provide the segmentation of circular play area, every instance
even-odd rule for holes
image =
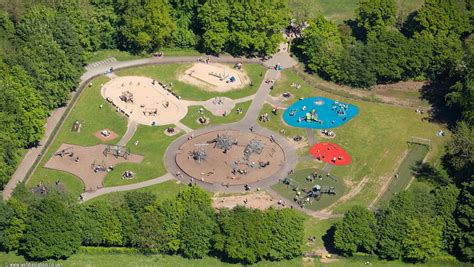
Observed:
[[[346,123],[358,114],[358,108],[355,106],[330,99],[322,97],[314,97],[299,100],[287,109],[283,114],[283,118],[286,123],[291,126],[301,128],[326,129],[336,128]]]
[[[189,68],[183,74],[179,76],[179,80],[189,84],[203,88],[209,91],[222,92],[226,92],[231,90],[244,88],[246,85],[250,84],[250,80],[239,64],[236,64],[233,68],[222,64],[212,63],[195,63]]]
[[[227,185],[238,185],[250,184],[272,176],[277,173],[284,164],[285,160],[285,155],[283,150],[279,144],[277,144],[273,138],[260,135],[250,132],[244,132],[232,130],[221,130],[219,131],[214,131],[190,138],[178,150],[175,157],[177,164],[182,171],[194,179],[208,183]]]
[[[187,112],[187,105],[185,101],[179,99],[180,97],[173,94],[167,90],[166,85],[152,79],[144,77],[131,76],[113,78],[103,86],[101,92],[103,97],[119,111],[131,120],[146,125],[164,125],[173,123],[179,121],[184,118]]]

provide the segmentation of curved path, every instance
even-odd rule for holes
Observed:
[[[251,126],[255,133],[267,136],[274,135],[277,142],[284,150],[286,159],[278,174],[252,184],[253,188],[266,188],[270,192],[276,193],[269,187],[285,177],[289,171],[294,169],[298,162],[298,157],[294,148],[284,137],[265,128],[261,127],[255,122],[263,105],[268,99],[272,84],[264,82],[268,80],[277,80],[281,73],[273,69],[275,64],[279,64],[284,68],[289,68],[298,63],[285,51],[280,51],[269,60],[265,62],[255,58],[235,58],[230,56],[210,57],[211,62],[230,63],[242,62],[247,63],[261,63],[269,68],[256,94],[237,100],[232,100],[232,104],[253,100],[243,119],[239,122],[202,129],[194,131],[185,125],[177,123],[178,127],[188,133],[174,141],[167,149],[165,153],[165,164],[169,172],[160,177],[143,182],[127,185],[102,188],[94,192],[86,192],[82,194],[84,201],[109,193],[137,189],[157,184],[174,179],[173,174],[179,171],[174,155],[181,145],[186,142],[190,132],[197,135],[216,130],[231,129],[242,131],[248,131]],[[120,62],[113,61],[108,64],[101,64],[88,69],[81,78],[80,89],[84,87],[91,79],[103,74],[112,67],[116,70],[133,67],[158,64],[195,62],[199,57],[163,57],[159,58],[149,58]],[[26,175],[31,168],[36,168],[35,159],[41,156],[40,149],[30,149],[27,154],[3,192],[3,198],[8,199],[19,181],[26,180]],[[60,119],[67,109],[59,109],[54,111],[46,126],[47,130],[41,144],[52,138],[53,129],[62,123]],[[233,192],[244,192],[243,185],[226,186],[197,181],[195,182],[210,191]],[[126,133],[118,143],[125,144],[129,142],[135,133],[137,126],[135,122],[130,122]],[[306,210],[301,210],[309,215],[325,219],[335,216],[334,215]],[[184,174],[178,179],[186,183],[191,179]],[[206,102],[193,101],[192,104],[208,106]]]

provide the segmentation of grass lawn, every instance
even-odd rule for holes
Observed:
[[[397,178],[393,177],[387,191],[382,198],[378,201],[377,206],[383,205],[383,203],[386,203],[392,199],[394,195],[401,191],[405,189],[413,176],[413,167],[415,167],[417,163],[423,160],[429,151],[427,146],[415,144],[412,144],[409,151],[407,155],[398,169],[397,172],[400,176]]]
[[[59,147],[62,143],[66,143],[87,146],[91,146],[103,143],[94,134],[102,129],[107,128],[118,134],[118,137],[106,143],[116,143],[126,131],[127,127],[127,119],[116,112],[110,104],[106,102],[100,93],[101,84],[106,83],[110,78],[102,76],[94,79],[92,87],[86,87],[77,101],[73,109],[65,121],[56,138],[43,158],[37,169],[26,183],[30,186],[35,186],[42,181],[47,184],[51,184],[58,180],[64,184],[67,190],[75,195],[79,195],[83,190],[83,183],[79,178],[71,174],[65,172],[47,169],[42,167],[49,159]],[[75,120],[79,120],[82,124],[80,132],[73,132],[71,128]],[[102,103],[103,109],[98,108]]]
[[[323,14],[326,18],[333,21],[337,23],[341,23],[347,19],[351,19],[355,17],[355,12],[358,5],[359,0],[290,0],[289,5],[290,9],[298,9],[298,6],[306,9],[310,17],[315,15],[319,13]],[[423,4],[424,0],[397,0],[397,7],[401,7],[400,8],[399,12],[405,16],[409,14],[409,12],[413,11],[419,8]]]
[[[289,200],[293,200],[296,195],[296,191],[294,191],[294,186],[297,186],[301,192],[301,196],[304,196],[305,193],[301,191],[302,189],[311,190],[315,185],[326,186],[334,186],[336,190],[336,195],[323,194],[319,200],[315,200],[310,204],[308,204],[304,207],[313,210],[320,210],[330,205],[347,192],[347,189],[342,178],[336,181],[323,175],[323,179],[316,179],[312,182],[309,182],[306,178],[314,172],[314,169],[301,169],[303,170],[298,170],[292,175],[290,177],[293,181],[291,185],[287,185],[282,183],[277,183],[271,187],[281,195]],[[297,205],[295,202],[293,205]]]
[[[342,213],[351,206],[356,204],[367,206],[375,198],[383,183],[384,179],[390,178],[403,159],[403,155],[407,149],[407,140],[413,136],[432,139],[432,150],[428,156],[430,162],[437,164],[445,142],[449,140],[449,136],[441,138],[436,136],[436,132],[442,129],[447,132],[444,126],[425,121],[421,121],[421,117],[412,109],[393,106],[384,104],[355,100],[333,95],[309,86],[294,73],[290,70],[285,70],[271,93],[272,95],[277,96],[286,91],[290,91],[295,97],[287,101],[289,105],[294,102],[300,97],[322,96],[358,106],[359,114],[350,121],[334,130],[337,137],[329,141],[339,144],[352,156],[352,164],[333,168],[331,172],[337,177],[344,180],[348,188],[352,188],[366,177],[368,181],[363,190],[349,201],[338,205],[334,211]],[[270,122],[262,125],[273,130],[280,129],[277,123],[273,123],[271,117]],[[291,83],[298,83],[303,86],[299,89],[291,88]],[[267,111],[269,106],[262,108]],[[297,128],[300,132],[304,130]]]
[[[215,116],[210,112],[202,106],[189,106],[187,115],[180,122],[184,124],[192,129],[198,129],[206,127],[218,125],[220,124],[236,122],[242,119],[245,115],[252,101],[248,101],[246,102],[240,103],[235,106],[231,113],[226,116]],[[204,116],[210,119],[210,123],[206,125],[198,124],[197,119],[202,116]],[[235,111],[239,108],[243,109],[243,113],[239,114]],[[203,114],[199,113],[199,108],[203,108]]]
[[[139,125],[138,129],[127,145],[130,149],[131,153],[143,155],[144,159],[142,163],[138,164],[130,163],[124,163],[116,165],[115,169],[105,177],[104,186],[113,186],[136,183],[155,178],[164,175],[166,171],[163,158],[165,151],[171,142],[182,134],[178,134],[174,136],[168,136],[163,132],[171,125],[161,126],[149,126]],[[122,180],[122,174],[125,170],[129,170],[135,172],[135,178],[128,180]],[[135,140],[139,140],[140,142],[138,146],[134,145]]]
[[[87,252],[83,250],[72,256],[67,260],[49,261],[44,263],[55,263],[65,267],[71,267],[96,266],[105,267],[109,266],[138,267],[148,266],[173,267],[199,267],[204,266],[208,267],[229,266],[243,266],[240,264],[232,264],[223,262],[216,258],[212,257],[206,257],[202,259],[187,259],[177,255],[172,256],[164,255],[146,255],[137,253],[133,250],[119,249],[120,252],[113,252],[114,248],[110,248],[111,252],[107,252],[107,248],[98,248],[96,253],[93,248],[87,248]],[[251,266],[265,266],[284,267],[303,266],[302,258],[297,258],[293,260],[277,262],[261,262]],[[6,264],[20,264],[26,262],[24,258],[11,253],[0,252],[0,265],[5,266],[9,266]]]
[[[187,187],[187,186],[183,184],[176,180],[171,180],[162,183],[142,188],[134,190],[132,191],[139,192],[146,192],[155,194],[157,196],[157,200],[161,202],[161,201],[172,198],[178,195],[183,189]],[[103,195],[86,202],[88,204],[103,201],[107,202],[110,206],[117,207],[121,206],[123,200],[123,196],[129,191],[125,191],[123,192],[116,192],[108,194]]]
[[[323,220],[312,217],[308,217],[304,224],[305,232],[305,246],[304,250],[308,253],[313,252],[319,248],[323,248],[325,244],[323,238],[326,233],[332,226],[334,224],[342,219],[339,218],[329,219]],[[309,242],[308,239],[310,237],[314,237],[316,238],[314,242]]]
[[[144,76],[152,78],[168,84],[173,82],[173,90],[184,99],[189,100],[207,100],[216,96],[228,97],[234,99],[236,99],[255,94],[259,86],[263,79],[262,73],[266,71],[264,67],[258,64],[244,64],[243,67],[253,84],[244,88],[223,93],[208,91],[192,85],[177,80],[178,75],[183,72],[193,64],[163,64],[159,65],[146,66],[122,70],[116,71],[116,74],[120,76]]]
[[[306,129],[291,127],[287,125],[282,121],[282,117],[284,110],[279,110],[276,116],[272,112],[273,106],[269,104],[264,104],[259,114],[269,113],[269,121],[267,122],[258,121],[258,124],[263,127],[267,128],[273,131],[281,134],[288,138],[292,138],[295,136],[303,136],[306,141],[307,139]],[[299,155],[308,155],[309,146],[307,145],[296,150]]]

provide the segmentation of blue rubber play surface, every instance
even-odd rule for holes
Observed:
[[[313,97],[297,101],[284,112],[283,117],[284,121],[290,126],[302,128],[327,129],[335,128],[340,126],[352,119],[352,118],[358,114],[358,109],[356,106],[323,97]]]

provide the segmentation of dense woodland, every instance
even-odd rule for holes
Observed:
[[[286,1],[276,0],[241,1],[233,0],[136,0],[70,0],[52,1],[0,0],[0,151],[0,187],[4,185],[12,174],[25,148],[35,145],[43,135],[45,121],[50,111],[65,104],[71,91],[75,90],[86,58],[95,51],[116,48],[134,53],[149,53],[165,47],[195,48],[203,52],[215,54],[226,52],[237,55],[261,56],[273,53],[282,39],[281,30],[288,26],[292,15],[298,22],[307,21],[309,25],[293,43],[292,50],[305,64],[308,70],[328,80],[356,87],[368,87],[380,83],[389,83],[405,80],[429,80],[423,94],[435,107],[433,117],[449,124],[455,136],[446,147],[442,166],[422,164],[415,171],[418,180],[426,182],[427,186],[418,185],[398,195],[387,205],[374,212],[356,206],[328,232],[332,246],[345,256],[361,252],[376,255],[384,259],[400,259],[412,262],[426,261],[434,256],[452,254],[465,261],[474,261],[474,73],[473,0],[426,0],[422,8],[406,17],[399,17],[394,0],[361,0],[353,20],[337,25],[320,15],[289,11]],[[138,193],[126,194],[122,203],[112,206],[100,202],[78,206],[75,200],[58,193],[40,199],[31,195],[21,185],[9,202],[0,202],[0,250],[17,251],[29,259],[61,259],[72,255],[80,245],[133,247],[148,252],[179,254],[191,258],[213,255],[230,262],[253,263],[263,259],[274,260],[289,259],[300,255],[303,235],[302,218],[292,210],[269,210],[265,212],[241,208],[216,212],[211,208],[209,196],[194,187],[186,190],[175,199],[157,203],[153,195]]]
[[[33,197],[26,189],[20,189],[8,203],[0,202],[0,248],[5,251],[18,251],[29,260],[64,259],[75,253],[81,245],[94,246],[134,247],[145,253],[179,254],[187,258],[201,258],[211,254],[225,261],[251,264],[261,260],[276,260],[291,259],[301,255],[304,232],[303,223],[304,217],[293,209],[269,210],[263,211],[239,207],[232,209],[222,209],[217,213],[212,206],[209,194],[194,186],[182,191],[176,198],[157,203],[155,194],[132,192],[123,195],[121,203],[108,203],[101,201],[92,204],[78,205],[76,200],[58,192],[42,198]]]

